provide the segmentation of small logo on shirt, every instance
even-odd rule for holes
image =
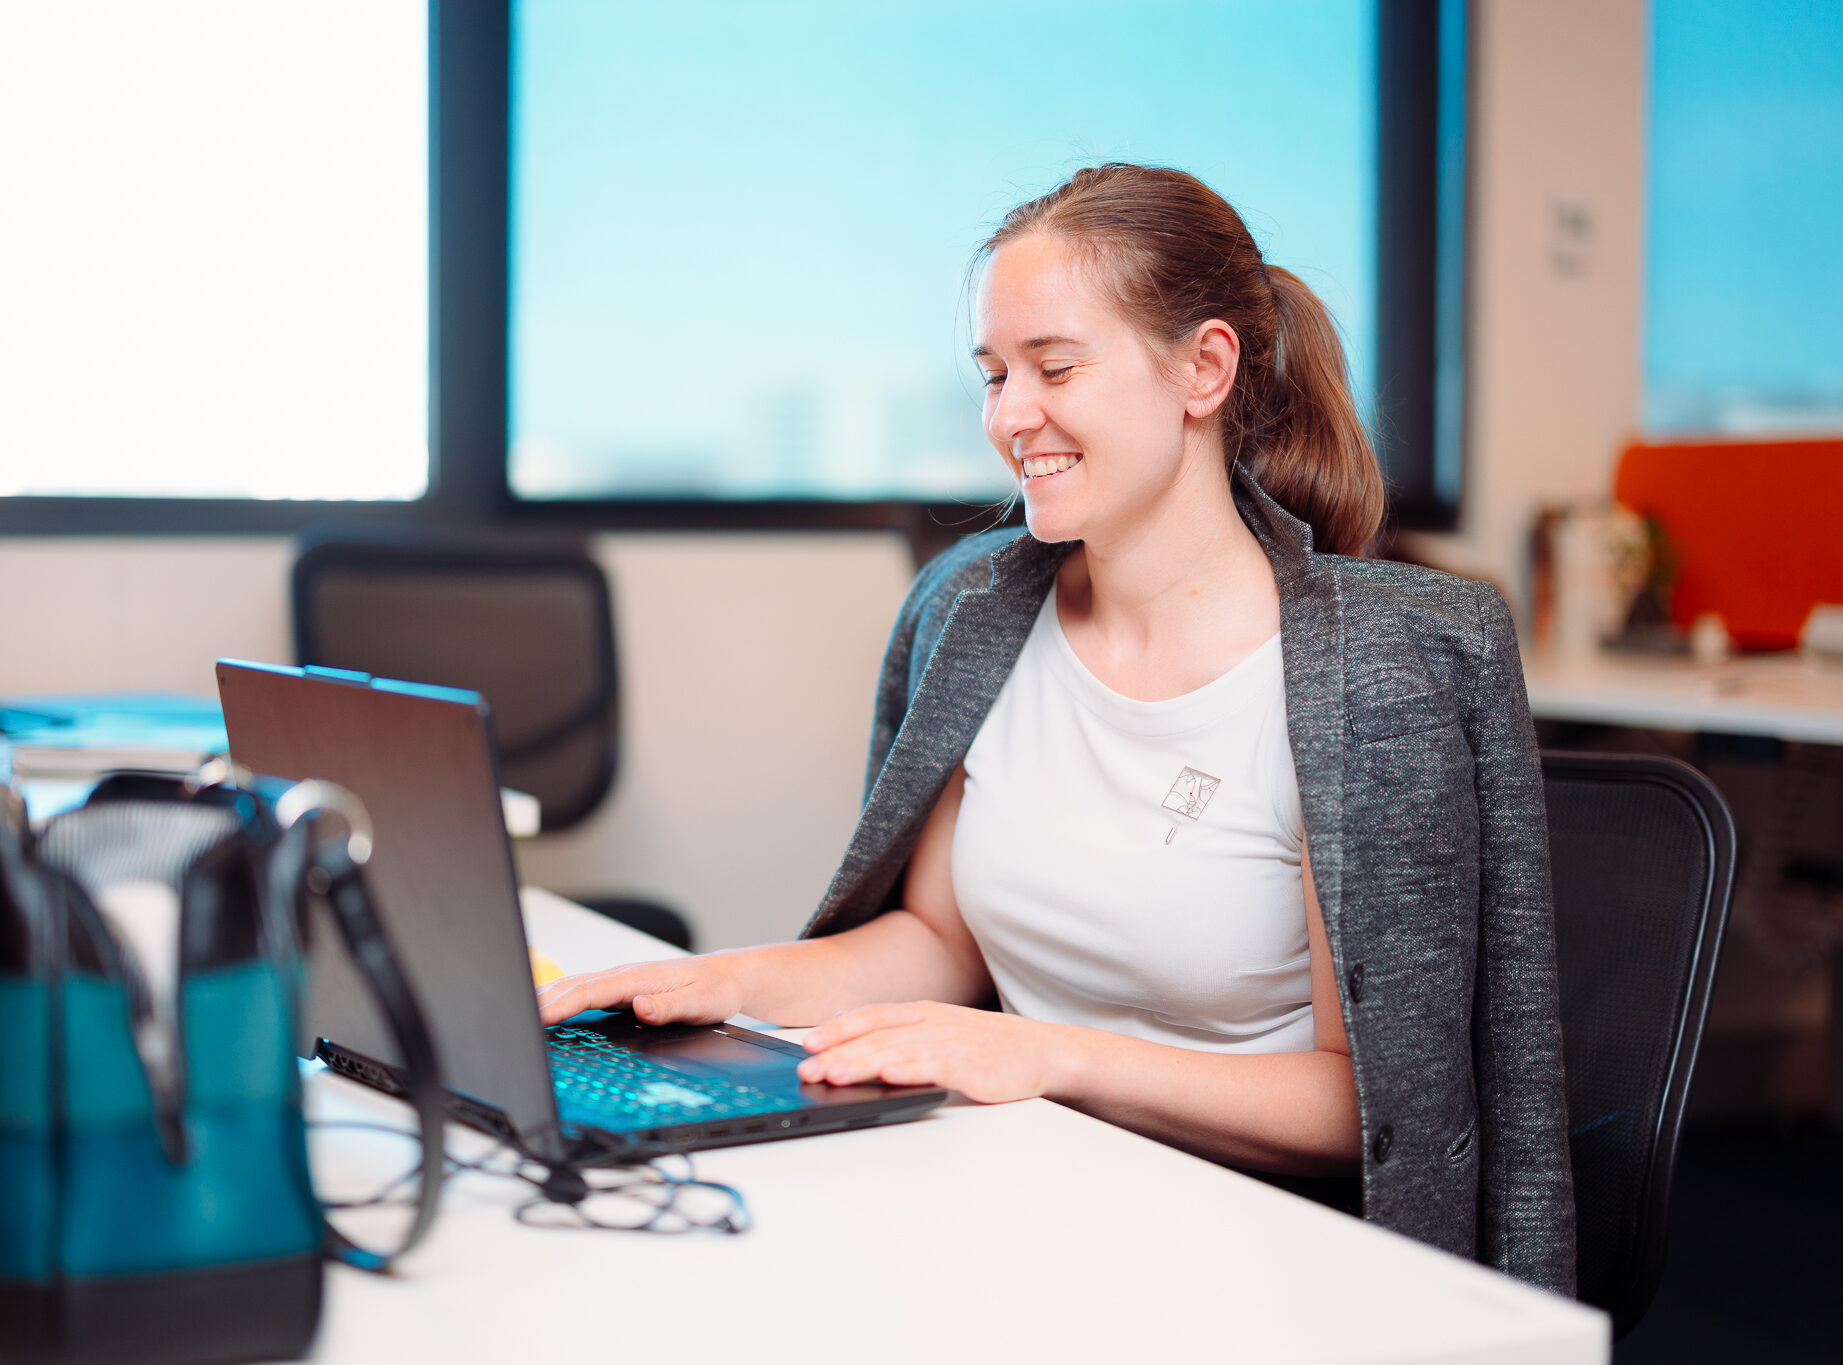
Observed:
[[[1187,766],[1182,770],[1161,804],[1163,808],[1174,812],[1192,821],[1198,820],[1220,784],[1221,779]],[[1164,841],[1169,845],[1179,826],[1174,825]]]

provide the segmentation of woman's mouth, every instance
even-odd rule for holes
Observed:
[[[1019,461],[1026,481],[1050,477],[1065,471],[1080,463],[1083,457],[1078,453],[1061,453],[1049,455],[1025,457]]]

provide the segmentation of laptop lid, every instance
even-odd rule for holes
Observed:
[[[362,800],[374,824],[375,846],[368,877],[440,1050],[444,1085],[502,1110],[526,1147],[540,1154],[560,1154],[564,1146],[528,962],[513,859],[504,821],[488,708],[478,693],[381,679],[341,670],[288,667],[223,660],[216,669],[232,760],[253,771],[290,780],[320,778],[347,788]],[[312,937],[307,1042],[323,1037],[349,1051],[394,1065],[402,1063],[360,980],[323,924]]]

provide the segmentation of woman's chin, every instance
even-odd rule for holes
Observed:
[[[1081,538],[1076,526],[1076,520],[1067,509],[1049,509],[1033,503],[1027,498],[1025,502],[1025,523],[1032,537],[1039,541],[1052,544]]]
[[[1027,485],[1023,496],[1026,526],[1034,538],[1045,543],[1058,543],[1082,538],[1080,514],[1074,500],[1062,495],[1069,491],[1051,487],[1034,490]]]

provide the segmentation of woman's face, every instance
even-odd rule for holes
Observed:
[[[985,379],[984,424],[989,439],[1020,483],[1030,533],[1043,542],[1113,539],[1147,520],[1161,499],[1174,495],[1197,457],[1186,441],[1187,394],[1159,363],[1148,346],[1089,282],[1069,247],[1057,238],[1033,234],[1006,244],[993,253],[982,274],[975,304],[974,358]]]

